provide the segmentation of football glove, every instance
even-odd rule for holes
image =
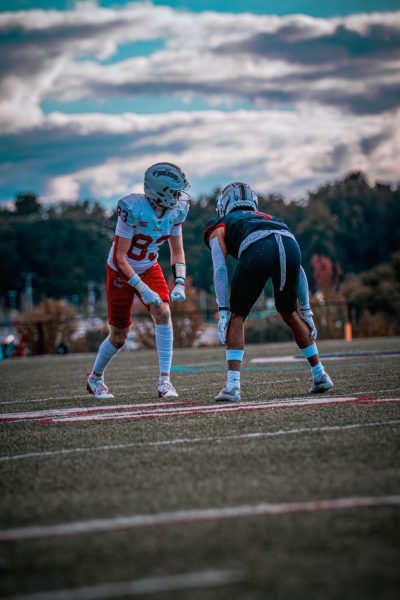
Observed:
[[[299,314],[301,318],[308,326],[310,330],[310,334],[312,339],[317,339],[317,329],[314,323],[313,318],[313,313],[310,307],[307,308],[301,307],[299,309]]]
[[[183,302],[186,300],[185,289],[184,279],[178,277],[175,281],[175,286],[170,295],[170,298],[172,302]]]
[[[135,275],[128,280],[128,283],[134,287],[139,293],[144,304],[149,305],[153,304],[157,306],[161,305],[163,302],[158,294],[149,288],[141,279],[136,273]]]
[[[219,314],[217,330],[218,332],[218,338],[221,344],[224,345],[226,344],[226,335],[229,322],[229,313],[227,309],[219,309]]]

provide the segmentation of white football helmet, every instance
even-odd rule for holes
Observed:
[[[183,171],[176,165],[166,162],[154,164],[147,169],[144,176],[144,191],[146,196],[160,206],[170,209],[174,208],[179,200],[189,201],[190,197],[187,191],[190,186]]]
[[[219,217],[224,216],[233,210],[234,208],[247,207],[257,210],[258,206],[258,197],[252,188],[247,184],[239,182],[234,182],[226,186],[219,194],[217,200],[216,211]]]

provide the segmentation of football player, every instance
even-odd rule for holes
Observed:
[[[300,264],[301,255],[298,243],[286,224],[278,218],[258,211],[258,197],[248,184],[236,182],[226,186],[218,196],[216,209],[218,216],[206,225],[204,235],[205,243],[211,250],[214,273],[214,283],[219,314],[218,335],[220,342],[227,345],[226,357],[228,366],[227,383],[214,400],[240,402],[240,368],[244,353],[244,322],[252,307],[263,290],[268,279],[272,276],[276,309],[292,331],[295,341],[311,367],[313,382],[309,393],[325,392],[334,386],[319,359],[316,343],[317,332],[310,307],[307,278]],[[230,300],[228,302],[228,280],[226,263],[228,254],[238,260],[231,284]]]
[[[126,342],[130,325],[133,300],[136,294],[148,309],[155,325],[155,335],[160,371],[158,386],[158,397],[175,399],[178,395],[170,380],[170,371],[172,359],[173,335],[169,301],[185,302],[185,285],[186,269],[182,233],[182,224],[186,219],[189,208],[189,184],[183,171],[176,165],[165,162],[152,165],[146,171],[144,177],[144,194],[130,194],[119,201],[117,207],[118,218],[114,241],[110,250],[106,266],[107,282],[108,317],[110,334],[101,344],[91,372],[87,379],[87,390],[98,399],[109,399],[114,398],[104,381],[104,371],[114,357]],[[163,272],[157,261],[160,246],[168,239],[172,269],[175,279],[175,286],[170,296]]]

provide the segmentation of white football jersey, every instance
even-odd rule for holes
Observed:
[[[145,195],[141,194],[130,194],[119,201],[117,207],[118,220],[115,235],[132,240],[126,259],[138,275],[146,271],[157,262],[160,245],[171,236],[175,236],[181,234],[181,226],[187,216],[189,208],[189,202],[178,201],[176,207],[170,210],[166,209],[162,217],[158,217]],[[115,246],[115,240],[108,255],[108,263],[113,270],[118,270],[113,261]]]

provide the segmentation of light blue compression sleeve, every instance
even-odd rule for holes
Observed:
[[[156,346],[159,362],[160,374],[170,374],[173,351],[173,332],[172,323],[170,322],[166,324],[155,324],[155,332]]]
[[[298,296],[301,308],[306,309],[310,309],[309,290],[308,283],[306,274],[302,266],[300,266],[300,270],[299,287]]]
[[[102,375],[109,364],[114,357],[119,351],[119,349],[113,346],[108,337],[103,340],[103,341],[99,348],[92,371],[98,375]]]
[[[215,293],[218,307],[224,307],[228,308],[228,276],[225,258],[219,244],[218,240],[215,236],[210,242],[210,245],[212,257],[214,274],[214,281]]]

